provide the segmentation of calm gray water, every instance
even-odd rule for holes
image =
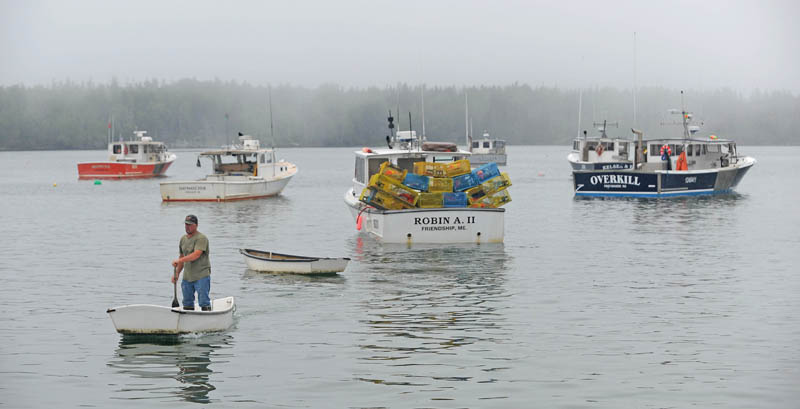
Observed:
[[[77,181],[76,162],[103,159],[101,151],[37,152],[0,152],[2,314],[0,318],[0,406],[12,408],[77,407],[174,407],[210,403],[217,407],[342,408],[382,407],[495,408],[756,408],[800,408],[800,271],[796,260],[800,251],[800,187],[796,176],[800,148],[740,147],[759,161],[733,195],[703,198],[574,200],[565,147],[509,147],[512,204],[507,205],[505,245],[389,246],[358,235],[342,198],[352,176],[352,149],[283,149],[279,155],[298,164],[299,173],[279,198],[233,203],[161,204],[157,181]],[[120,338],[105,311],[109,307],[134,303],[171,304],[171,265],[187,212],[199,215],[199,229],[211,238],[212,295],[237,297],[236,326],[224,334],[182,338],[166,342]],[[342,275],[318,278],[251,273],[236,250],[241,247],[320,256],[350,256],[353,260]],[[168,180],[201,177],[208,169],[195,167],[195,152],[181,151]]]

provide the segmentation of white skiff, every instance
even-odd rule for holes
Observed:
[[[290,273],[303,274],[318,274],[335,273],[344,271],[350,259],[348,258],[333,258],[313,257],[290,255],[272,252],[249,249],[240,249],[240,253],[244,256],[249,269],[257,271]]]
[[[201,311],[196,305],[195,310],[185,310],[181,307],[172,308],[164,306],[141,304],[128,305],[111,308],[107,310],[118,332],[122,334],[180,334],[225,331],[233,324],[233,313],[235,309],[234,297],[226,297],[212,300],[212,311]]]

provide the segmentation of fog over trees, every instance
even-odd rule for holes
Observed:
[[[464,98],[468,93],[474,134],[486,131],[513,144],[568,144],[582,128],[594,134],[592,121],[620,122],[610,133],[626,137],[634,125],[650,136],[681,135],[680,126],[661,124],[676,121],[666,110],[681,107],[680,91],[685,89],[685,105],[703,124],[701,134],[733,138],[743,144],[796,144],[800,90],[800,2],[793,0],[728,1],[714,0],[559,2],[544,0],[405,0],[401,2],[358,0],[281,2],[245,0],[225,3],[209,0],[80,0],[0,0],[0,150],[39,149],[100,149],[105,146],[108,120],[113,117],[116,137],[130,138],[134,129],[144,130],[173,147],[210,147],[230,143],[237,131],[246,132],[277,146],[375,146],[383,143],[389,109],[406,130],[410,111],[415,130],[422,130],[422,95],[424,90],[426,135],[432,140],[464,141]],[[274,139],[269,132],[269,86],[273,99]],[[578,120],[579,98],[582,102],[582,118]]]
[[[211,147],[230,143],[238,131],[247,133],[276,146],[380,146],[387,134],[386,119],[390,109],[403,131],[409,128],[409,111],[413,130],[422,131],[422,106],[424,97],[425,133],[430,140],[450,141],[463,144],[465,136],[465,92],[469,98],[469,111],[474,135],[479,135],[485,130],[511,144],[533,144],[568,145],[578,133],[579,99],[582,107],[581,128],[594,135],[593,122],[619,122],[619,128],[609,128],[610,135],[629,136],[634,123],[633,91],[609,88],[564,89],[515,83],[503,86],[442,87],[401,84],[389,87],[344,87],[333,84],[310,87],[283,85],[270,87],[239,82],[184,80],[166,83],[153,80],[125,85],[64,82],[41,86],[0,86],[0,150],[77,149],[105,149],[109,119],[113,118],[115,138],[130,139],[135,129],[142,130],[173,147]],[[685,90],[685,106],[702,125],[700,134],[735,139],[743,145],[795,145],[800,124],[800,97],[788,92],[719,90]],[[682,127],[666,123],[678,122],[681,117],[668,114],[668,109],[681,107],[680,90],[644,86],[636,94],[636,126],[650,136],[681,136]],[[272,101],[274,139],[270,131],[270,93]]]

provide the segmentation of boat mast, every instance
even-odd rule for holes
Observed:
[[[465,136],[468,150],[472,153],[472,139],[470,135],[469,128],[469,116],[468,99],[468,95],[465,88]]]
[[[473,127],[472,118],[470,118],[469,121],[469,128],[470,140],[472,140],[471,134],[472,135],[473,133]]]
[[[682,123],[684,130],[684,139],[689,139],[689,134],[687,118],[688,120],[688,114],[686,111],[684,103],[684,92],[685,91],[681,90],[681,109]]]
[[[398,82],[397,91],[396,111],[396,112],[399,116],[401,111],[399,110],[400,100],[400,86]],[[398,116],[398,126],[397,131],[400,133],[401,129],[400,125],[402,121],[401,121]]]
[[[580,89],[579,92],[579,97],[578,118],[578,137],[580,137],[581,131],[581,126],[582,106],[582,89]]]
[[[272,142],[272,152],[270,152],[271,158],[270,158],[272,163],[273,177],[275,177],[276,169],[275,170],[276,164],[276,158],[274,154],[274,147],[275,143],[273,125],[273,114],[271,94],[271,84],[268,88],[269,101],[270,123],[270,135]]]
[[[637,103],[636,99],[637,95],[637,69],[636,46],[636,32],[634,32],[634,58],[633,65],[634,73],[633,96],[633,122],[635,128],[637,124]]]
[[[393,140],[395,138],[393,118],[391,110],[389,110],[388,123],[389,123],[388,127],[390,131],[390,135]]]
[[[270,136],[272,140],[272,146],[274,150],[275,141],[274,139],[273,118],[273,114],[271,94],[271,87],[270,85],[268,89],[269,99],[269,107],[270,129]]]
[[[425,87],[423,83],[421,90],[421,100],[422,120],[422,133],[421,137],[423,141],[425,138],[425,117],[424,96],[424,89]]]
[[[409,110],[408,114],[409,118],[409,136],[410,138],[413,134],[413,129],[411,116],[411,112]],[[411,140],[411,142],[409,144],[409,150],[410,152],[413,148],[413,140]],[[421,150],[421,143],[420,145],[418,140],[418,146]]]

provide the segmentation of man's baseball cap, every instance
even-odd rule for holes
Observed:
[[[185,219],[185,224],[198,224],[198,220],[196,216],[189,214],[191,215],[187,215]]]

